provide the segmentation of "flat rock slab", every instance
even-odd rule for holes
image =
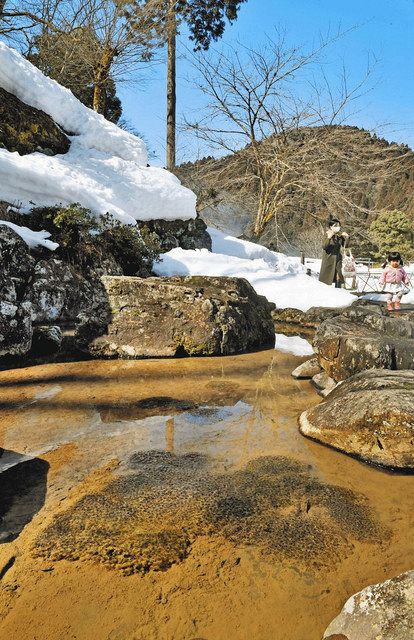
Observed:
[[[324,640],[342,639],[347,640],[412,640],[414,636],[414,571],[410,571],[379,584],[369,586],[350,598],[345,604],[341,612],[329,626],[323,635]]]
[[[292,373],[292,377],[296,379],[310,379],[314,376],[318,374],[322,371],[317,358],[313,358],[309,360],[296,367]]]
[[[97,357],[128,358],[234,354],[274,346],[274,330],[271,314],[272,305],[263,297],[258,295],[246,280],[237,278],[195,276],[159,278],[147,278],[104,276],[102,280],[107,294],[111,317],[104,334],[90,341],[88,349],[90,354]]]
[[[301,414],[299,419],[300,431],[304,435],[368,462],[395,469],[414,470],[414,371],[369,370],[355,375],[339,385],[318,405]]]
[[[337,381],[342,381],[358,372],[373,368],[396,369],[414,369],[414,322],[410,315],[391,317],[384,314],[382,308],[371,306],[352,306],[340,315],[326,320],[320,325],[315,335],[313,346],[319,362],[328,375]]]

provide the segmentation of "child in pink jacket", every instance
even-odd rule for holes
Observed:
[[[409,283],[409,278],[402,266],[403,262],[399,252],[390,252],[387,257],[387,261],[383,266],[383,270],[379,282],[382,287],[382,290],[387,293],[387,307],[389,311],[396,309],[396,310],[400,309],[401,299],[407,284]]]

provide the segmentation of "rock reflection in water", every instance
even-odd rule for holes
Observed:
[[[197,404],[188,400],[182,400],[170,397],[162,396],[155,396],[142,399],[129,404],[121,404],[103,408],[98,407],[102,422],[108,423],[122,421],[140,420],[148,417],[174,414],[197,408]]]
[[[23,529],[43,506],[46,494],[46,486],[49,464],[45,461],[38,458],[30,459],[20,454],[0,448],[0,544],[11,541],[17,538]]]

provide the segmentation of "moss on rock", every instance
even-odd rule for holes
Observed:
[[[21,156],[38,151],[45,151],[51,154],[63,154],[69,150],[70,142],[65,134],[49,115],[22,102],[15,96],[0,87],[0,146],[11,152],[18,152]]]

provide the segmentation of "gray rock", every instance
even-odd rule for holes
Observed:
[[[90,333],[88,350],[93,356],[131,358],[188,355],[222,355],[238,353],[274,345],[274,333],[269,304],[265,298],[258,295],[246,280],[236,278],[190,277],[153,278],[115,277],[102,277],[110,308],[111,317],[105,334],[91,339],[94,332]],[[83,339],[87,333],[87,322],[82,329]],[[97,332],[102,334],[102,322]]]
[[[327,395],[336,387],[337,383],[331,378],[323,371],[318,372],[320,373],[315,374],[312,378],[312,382],[316,388],[317,392],[324,397]]]
[[[32,331],[31,308],[30,303],[13,303],[2,300],[0,303],[0,358],[12,356],[19,356],[25,354],[30,350],[32,338]]]
[[[196,219],[167,221],[163,220],[153,220],[137,223],[140,228],[145,227],[156,236],[161,247],[162,252],[166,252],[174,248],[180,247],[184,249],[200,249],[204,248],[211,250],[212,246],[212,242],[205,223],[199,216]]]
[[[34,261],[29,254],[28,247],[20,237],[12,229],[0,224],[0,359],[23,355],[28,352],[31,346],[32,334],[31,307],[30,303],[22,303],[21,298],[33,268]]]
[[[273,320],[277,324],[289,324],[303,328],[310,329],[314,329],[318,327],[320,323],[326,320],[326,319],[340,315],[343,309],[337,308],[312,307],[307,311],[303,311],[293,308],[275,309],[272,313]]]
[[[368,462],[394,469],[414,469],[414,371],[370,370],[357,374],[336,386],[320,404],[302,413],[299,420],[301,434]]]
[[[0,277],[2,280],[6,274],[11,280],[18,290],[25,286],[33,271],[35,262],[29,252],[29,248],[19,235],[7,226],[0,224]]]
[[[341,381],[358,372],[373,368],[396,369],[414,369],[414,321],[407,317],[390,317],[384,314],[380,306],[352,306],[337,316],[327,320],[321,324],[315,335],[313,345],[319,361],[324,370],[336,381]]]
[[[328,627],[323,636],[324,640],[330,640],[338,638],[346,638],[346,640],[414,640],[414,571],[409,571],[382,583],[369,586],[351,597],[345,604],[341,612]]]
[[[26,298],[32,305],[32,318],[34,322],[39,323],[57,322],[64,314],[65,303],[69,293],[68,291],[70,287],[76,286],[73,273],[68,265],[59,260],[53,258],[49,260],[40,260],[36,265],[34,269],[33,278],[28,292]]]
[[[322,370],[317,358],[312,358],[295,368],[291,375],[296,379],[310,379],[319,374]]]

